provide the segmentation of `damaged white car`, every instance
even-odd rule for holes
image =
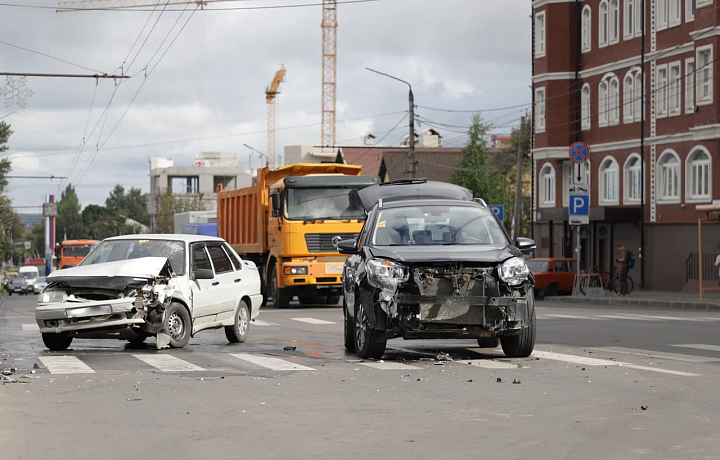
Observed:
[[[127,235],[107,239],[98,244],[77,267],[56,271],[47,277],[47,288],[39,295],[36,318],[45,346],[56,351],[68,349],[74,338],[115,338],[137,344],[156,336],[157,348],[185,346],[193,335],[202,330],[223,328],[230,343],[244,342],[248,336],[250,322],[258,316],[262,300],[259,272],[253,262],[243,260],[220,238],[189,235]]]

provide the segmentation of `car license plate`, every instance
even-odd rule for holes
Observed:
[[[325,269],[325,273],[328,274],[338,274],[342,273],[343,269],[343,265],[326,265]]]

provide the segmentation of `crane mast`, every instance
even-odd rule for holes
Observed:
[[[267,165],[271,170],[275,168],[276,149],[275,144],[276,120],[276,97],[279,92],[281,83],[285,81],[286,69],[284,65],[281,65],[281,68],[277,71],[273,80],[266,90],[266,100],[268,107],[268,122],[267,161]]]

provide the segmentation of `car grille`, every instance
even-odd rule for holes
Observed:
[[[305,238],[308,250],[311,253],[326,252],[337,252],[337,250],[331,241],[338,235],[342,240],[357,239],[360,234],[341,234],[329,233],[327,234],[306,234]]]

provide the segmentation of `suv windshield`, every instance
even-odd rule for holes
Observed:
[[[351,192],[357,188],[309,188],[305,189],[289,188],[286,191],[286,202],[285,217],[290,220],[339,219],[355,220],[365,218],[365,210],[356,194]]]
[[[374,246],[437,245],[485,245],[508,244],[507,238],[496,219],[490,212],[484,209],[464,206],[432,205],[430,206],[411,206],[381,211],[378,217],[372,239]]]
[[[121,240],[106,240],[99,243],[93,250],[79,265],[83,266],[109,262],[147,257],[164,257],[168,259],[173,270],[179,277],[185,274],[185,251],[183,242],[170,240],[134,239],[123,239]]]

